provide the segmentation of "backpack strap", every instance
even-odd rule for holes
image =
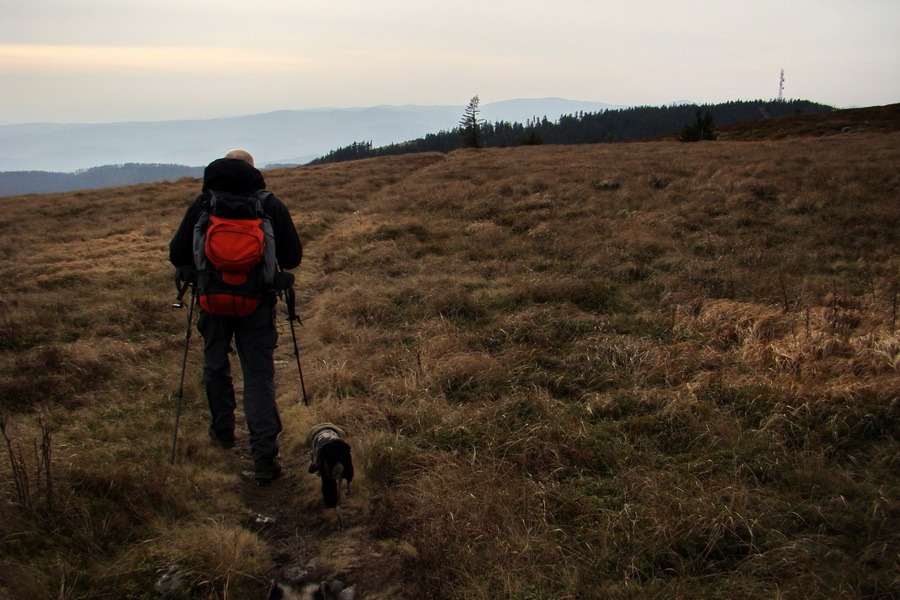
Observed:
[[[259,190],[249,195],[228,193],[229,192],[217,192],[213,190],[206,190],[201,206],[201,211],[205,211],[215,215],[220,200],[219,195],[231,196],[245,198],[249,198],[253,207],[253,211],[258,218],[264,218],[272,220],[264,210],[264,205],[269,196],[273,196],[272,192],[265,190]],[[227,206],[227,200],[225,205]]]
[[[216,198],[215,194],[211,191],[204,191],[201,202],[201,212],[211,213],[212,212],[216,202]]]
[[[264,210],[264,206],[265,202],[273,193],[265,190],[258,190],[254,195],[256,199],[256,212],[259,217],[271,219]]]

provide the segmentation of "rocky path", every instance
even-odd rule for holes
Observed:
[[[275,567],[272,578],[299,588],[306,584],[340,582],[340,586],[352,588],[353,596],[346,594],[342,598],[376,598],[371,572],[377,569],[378,555],[366,529],[367,500],[360,494],[342,497],[340,529],[335,510],[325,509],[320,494],[318,476],[308,473],[308,455],[299,456],[282,456],[284,475],[274,482],[261,486],[243,477],[237,477],[236,485],[244,507],[243,525],[264,540],[272,551]],[[252,468],[248,445],[243,441],[232,452],[232,467],[235,474]],[[260,582],[260,598],[264,598],[270,582]]]

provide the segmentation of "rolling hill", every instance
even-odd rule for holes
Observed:
[[[828,120],[828,136],[808,118],[723,129],[717,142],[689,144],[666,141],[570,146],[529,146],[396,156],[266,172],[267,182],[291,210],[305,245],[305,261],[296,272],[303,325],[296,330],[310,407],[303,406],[290,328],[283,321],[276,359],[286,478],[269,487],[249,486],[236,475],[247,463],[246,433],[233,453],[209,444],[196,336],[188,346],[184,404],[175,464],[170,466],[175,398],[189,314],[170,309],[174,293],[166,245],[199,185],[195,179],[0,200],[0,274],[11,283],[0,295],[0,423],[7,445],[0,465],[1,597],[151,598],[167,585],[183,597],[262,598],[271,578],[301,583],[341,580],[363,598],[756,598],[815,599],[896,597],[900,493],[897,465],[900,412],[900,337],[898,333],[900,144],[893,107],[866,121]],[[345,529],[320,504],[318,480],[307,472],[306,430],[327,420],[347,429],[359,475],[342,509]]]

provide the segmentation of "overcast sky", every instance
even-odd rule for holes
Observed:
[[[842,107],[900,103],[900,0],[480,0],[239,0],[0,0],[0,124],[39,122],[107,122],[233,116],[287,109],[389,105],[464,105],[477,93],[483,104],[507,99],[552,97],[630,105],[658,105],[678,101],[712,102],[776,98],[781,70],[785,72],[784,97],[806,99]]]

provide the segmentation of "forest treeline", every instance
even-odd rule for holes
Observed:
[[[480,123],[480,139],[482,147],[504,147],[543,144],[584,144],[634,141],[669,134],[676,135],[685,127],[696,121],[698,112],[709,113],[715,125],[725,125],[758,119],[788,115],[822,113],[832,111],[834,107],[805,100],[771,101],[758,100],[699,105],[690,104],[654,107],[647,106],[561,116],[557,121],[551,121],[546,116],[521,123],[501,121]],[[371,142],[356,142],[332,151],[308,164],[320,164],[383,156],[422,152],[449,152],[463,147],[465,143],[461,127],[425,135],[420,139],[374,148]]]
[[[120,165],[109,165],[80,170],[73,173],[66,173],[42,171],[12,171],[0,173],[0,196],[16,195],[30,193],[48,193],[119,186],[168,180],[172,181],[185,177],[203,177],[203,167],[194,167],[172,164],[161,164],[127,163]]]

